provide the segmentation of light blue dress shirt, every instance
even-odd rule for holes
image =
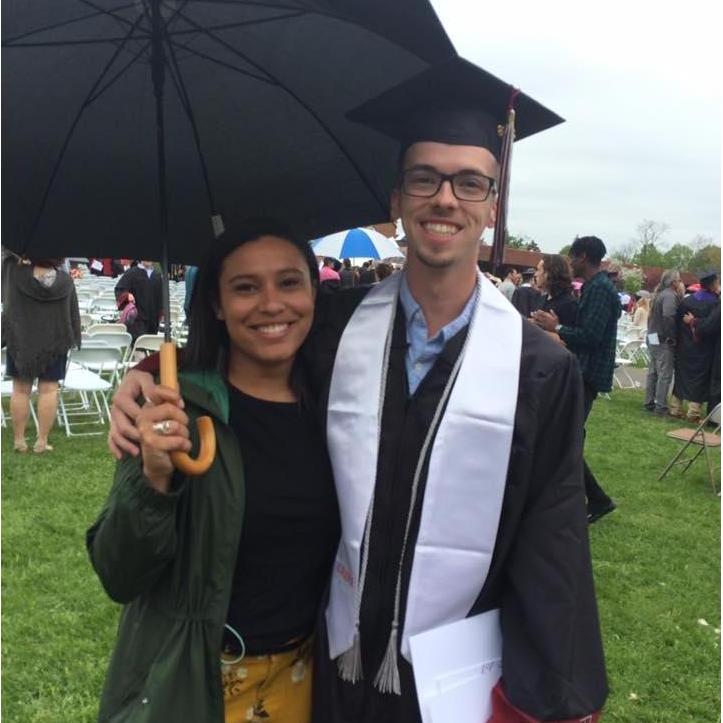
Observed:
[[[460,315],[444,327],[432,338],[428,340],[428,327],[422,309],[412,295],[407,283],[406,275],[403,275],[400,287],[400,300],[406,317],[406,334],[408,346],[405,362],[410,396],[414,394],[419,384],[432,367],[448,341],[465,326],[470,322],[476,301],[477,292],[474,290]]]

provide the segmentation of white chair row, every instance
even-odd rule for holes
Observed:
[[[160,335],[140,335],[131,346],[131,336],[127,333],[100,332],[89,336],[82,341],[82,349],[70,351],[65,379],[60,384],[59,418],[68,436],[104,434],[109,414],[108,400],[112,391],[127,369],[137,364],[143,356],[159,350],[164,338]]]

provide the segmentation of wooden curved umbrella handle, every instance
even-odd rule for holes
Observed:
[[[184,452],[171,452],[171,459],[176,469],[189,476],[198,476],[204,474],[210,467],[215,457],[216,451],[216,440],[212,420],[208,415],[197,418],[196,423],[200,441],[200,449],[198,457],[194,459]],[[160,355],[160,376],[162,384],[177,390],[179,388],[177,374],[176,345],[171,342],[165,342],[161,344]]]

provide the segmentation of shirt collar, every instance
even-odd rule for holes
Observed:
[[[407,331],[409,332],[414,324],[421,324],[426,328],[426,322],[420,305],[414,298],[408,285],[406,273],[402,272],[402,278],[400,286],[399,298],[405,315]],[[445,326],[435,335],[434,340],[440,339],[445,343],[461,329],[470,322],[478,294],[477,295],[477,284],[460,315]]]

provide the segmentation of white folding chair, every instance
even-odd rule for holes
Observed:
[[[92,300],[89,310],[91,314],[95,316],[108,313],[117,312],[117,303],[115,297],[109,296],[106,297],[100,296]]]
[[[614,380],[620,389],[635,389],[641,386],[640,382],[633,379],[628,370],[634,364],[638,357],[642,342],[638,340],[631,340],[626,342],[616,355],[615,361]],[[624,379],[621,381],[621,375]]]
[[[125,323],[119,322],[114,323],[96,323],[91,325],[87,330],[88,334],[107,333],[127,333],[127,327]]]
[[[139,336],[134,343],[130,353],[125,364],[125,368],[132,368],[140,361],[152,353],[159,351],[164,339],[163,334],[145,334]]]
[[[97,347],[70,351],[65,377],[60,386],[59,402],[59,415],[67,436],[78,436],[103,434],[105,429],[97,429],[98,425],[104,426],[109,415],[107,395],[112,390],[112,384],[90,368],[114,366],[116,375],[121,358],[121,350],[110,347]],[[83,432],[73,431],[70,418],[78,419],[77,426],[83,427],[92,425],[95,429]]]
[[[13,381],[10,379],[4,380],[0,380],[0,398],[11,398],[13,387]],[[37,387],[33,385],[30,402],[29,403],[29,412],[35,426],[37,436],[38,429],[38,420],[32,401],[32,393],[37,391]],[[4,428],[7,426],[7,418],[2,403],[0,403],[0,426]]]
[[[7,364],[7,351],[4,346],[0,351],[0,398],[11,398],[13,387],[13,383],[11,379],[5,379]],[[31,400],[29,406],[29,411],[37,432],[38,428],[38,419]],[[3,406],[0,399],[0,427],[7,427],[7,421]],[[36,385],[34,385],[31,393],[37,391]]]
[[[103,363],[88,365],[88,368],[106,378],[115,386],[120,381],[123,365],[130,355],[132,343],[132,336],[127,332],[100,332],[89,334],[87,338],[82,341],[82,348],[100,347],[113,348],[119,350],[121,355],[119,362],[116,363],[110,359]]]

